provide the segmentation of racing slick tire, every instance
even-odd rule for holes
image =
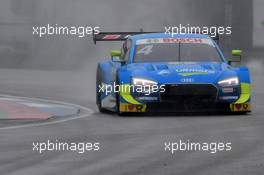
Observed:
[[[102,82],[101,73],[99,69],[99,65],[97,68],[96,81],[96,99],[97,105],[99,112],[104,113],[106,112],[106,109],[102,108],[102,103],[100,97],[100,93],[98,89],[99,86]]]
[[[123,114],[124,113],[120,112],[120,99],[119,92],[116,92],[116,108],[117,110],[116,111],[118,115],[119,116],[123,116]],[[116,84],[119,85],[119,78],[120,77],[116,76]]]

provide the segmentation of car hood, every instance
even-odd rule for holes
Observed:
[[[235,76],[235,73],[229,65],[225,63],[211,62],[176,62],[166,63],[160,62],[158,63],[136,63],[128,64],[126,69],[131,72],[131,76],[136,77],[150,79],[157,81],[161,83],[174,83],[185,82],[187,78],[192,83],[198,82],[196,83],[214,83],[223,76],[227,74],[231,76]]]

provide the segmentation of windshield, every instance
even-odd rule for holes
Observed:
[[[136,49],[134,58],[134,62],[201,62],[205,61],[214,62],[221,62],[222,60],[216,48],[211,39],[195,38],[157,38],[153,39],[141,39],[136,42]]]

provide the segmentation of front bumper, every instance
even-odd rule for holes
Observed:
[[[143,94],[134,93],[128,94],[129,98],[124,98],[123,99],[121,95],[119,110],[121,113],[124,112],[174,112],[251,112],[250,97],[250,93],[249,88],[245,91],[242,86],[233,87],[229,87],[228,91],[222,89],[212,84],[169,84],[165,86],[165,92],[153,94],[146,96]]]

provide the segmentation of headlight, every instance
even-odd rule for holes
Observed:
[[[157,85],[157,82],[150,80],[138,78],[133,78],[132,81],[133,85],[139,85],[143,86],[150,85],[150,86],[153,85]]]
[[[238,77],[233,77],[231,78],[225,79],[218,82],[219,85],[222,86],[235,86],[239,84],[239,80]]]

